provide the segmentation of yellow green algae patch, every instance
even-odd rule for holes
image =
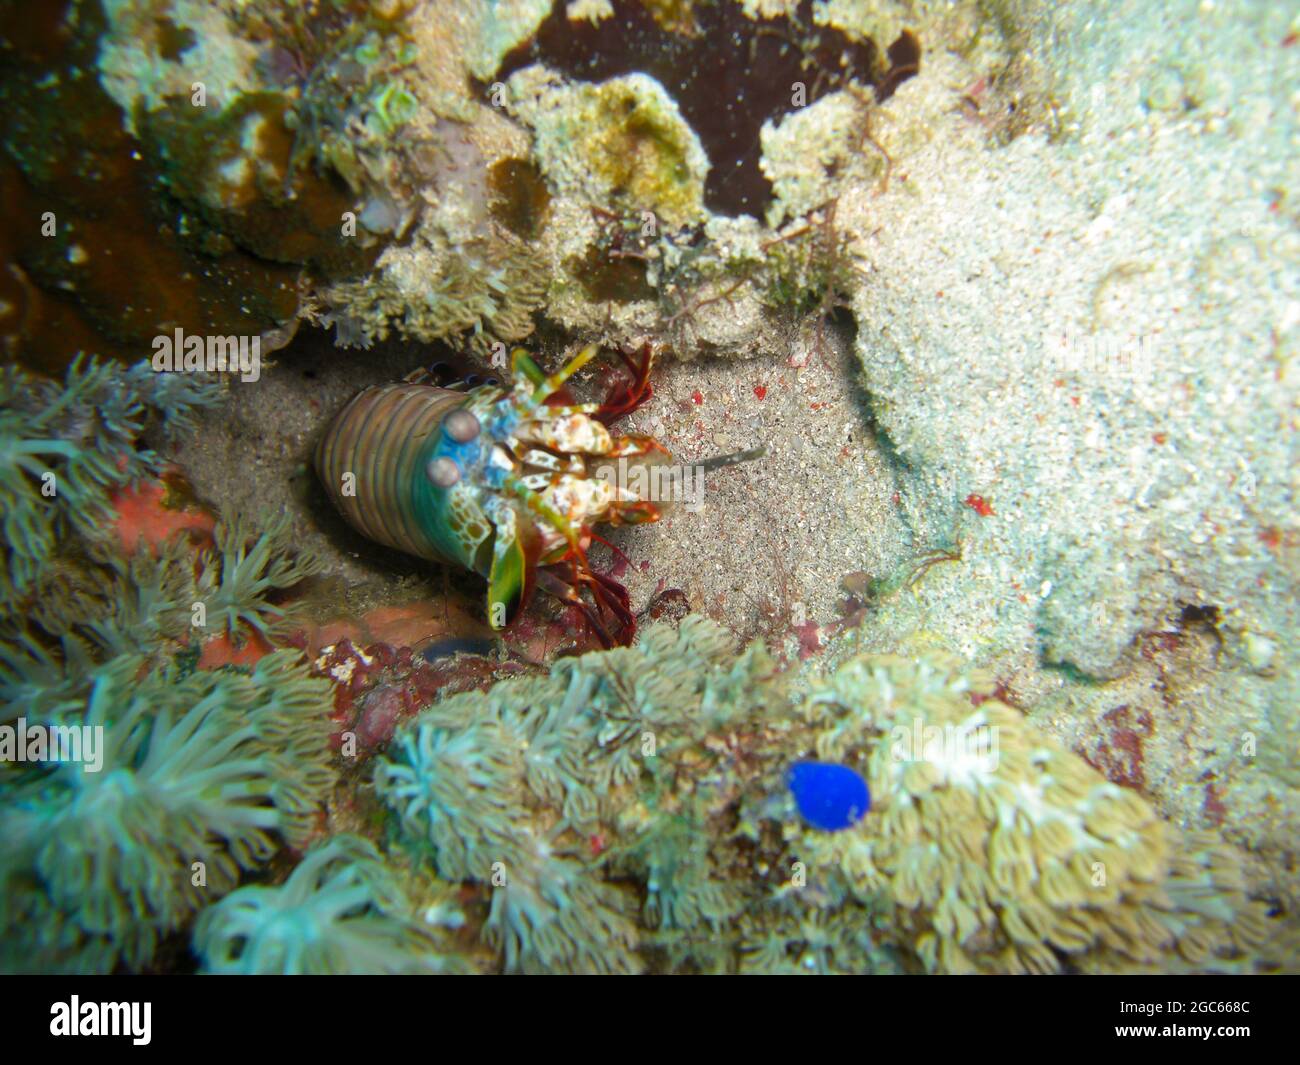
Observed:
[[[593,204],[612,204],[620,200],[627,206],[652,212],[672,226],[685,225],[702,217],[704,186],[709,164],[698,140],[663,87],[653,79],[640,73],[611,79],[599,85],[562,83],[535,67],[518,73],[510,82],[512,113],[534,129],[536,158],[553,186],[561,192],[578,193]]]

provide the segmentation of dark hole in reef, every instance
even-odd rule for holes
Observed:
[[[494,218],[522,239],[534,239],[544,227],[549,208],[550,194],[539,168],[529,159],[507,158],[498,161],[490,169],[488,179],[491,212]]]
[[[159,34],[159,44],[161,57],[173,63],[180,58],[181,54],[191,48],[198,42],[192,29],[179,27],[169,18],[162,16],[155,19]]]
[[[836,305],[827,312],[827,324],[846,337],[846,342],[850,345],[856,340],[858,329],[857,320],[849,307],[842,305]]]
[[[1183,629],[1199,625],[1213,628],[1218,626],[1220,619],[1220,609],[1214,605],[1203,605],[1187,604],[1182,606],[1179,617],[1179,627]]]
[[[657,298],[657,290],[647,282],[645,261],[633,258],[610,258],[603,249],[593,246],[582,259],[570,259],[567,266],[582,284],[590,299],[597,301],[629,302]]]
[[[409,369],[422,369],[428,374],[423,382],[446,388],[462,386],[472,387],[477,384],[486,383],[489,378],[509,377],[508,371],[492,366],[490,357],[483,357],[465,350],[457,338],[419,345],[418,349],[420,353]],[[506,344],[507,353],[516,345]]]
[[[921,53],[920,43],[916,36],[909,31],[904,30],[897,39],[887,48],[888,67],[881,79],[875,86],[875,94],[878,101],[882,102],[890,97],[900,84],[919,72]]]
[[[802,0],[792,17],[750,19],[735,2],[699,2],[687,5],[654,5],[635,0],[613,0],[614,16],[595,22],[567,19],[565,0],[558,0],[532,40],[517,47],[503,61],[497,73],[498,80],[539,61],[577,80],[596,82],[638,71],[655,77],[677,103],[684,117],[699,138],[711,165],[705,188],[705,205],[722,214],[762,216],[772,197],[771,185],[759,168],[762,123],[792,111],[795,82],[804,84],[807,104],[850,83],[873,88],[877,101],[883,101],[919,69],[921,50],[917,37],[907,31],[883,52],[872,41],[854,41],[838,30],[813,24],[811,0]]]

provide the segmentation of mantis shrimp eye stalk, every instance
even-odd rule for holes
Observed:
[[[430,461],[427,470],[430,481],[435,485],[444,489],[448,489],[454,486],[461,478],[461,471],[454,460],[445,456],[441,456]]]
[[[464,392],[412,381],[368,388],[353,398],[328,427],[315,452],[315,468],[335,506],[352,526],[371,539],[413,555],[478,572],[488,580],[488,621],[497,630],[511,623],[536,587],[577,608],[605,646],[629,642],[636,631],[626,591],[616,580],[592,571],[586,555],[597,525],[651,522],[661,517],[658,505],[595,473],[607,459],[649,463],[666,460],[667,451],[649,436],[611,434],[608,425],[650,398],[651,348],[646,344],[636,357],[621,356],[631,380],[615,386],[602,403],[571,404],[560,395],[566,381],[597,354],[596,346],[585,347],[557,373],[547,376],[521,348],[512,352],[512,385],[483,384]]]
[[[482,429],[476,416],[465,408],[451,411],[444,420],[443,427],[449,438],[457,443],[464,444],[468,443],[477,437]]]

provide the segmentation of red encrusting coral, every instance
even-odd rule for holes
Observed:
[[[799,640],[799,660],[806,660],[822,650],[821,635],[821,629],[815,622],[810,620],[803,624],[794,626],[794,630]]]
[[[1218,784],[1211,782],[1206,784],[1204,804],[1202,810],[1205,817],[1212,825],[1218,827],[1222,825],[1228,811],[1219,794]]]
[[[223,633],[207,641],[203,644],[197,664],[198,669],[215,669],[226,665],[243,666],[251,666],[276,649],[271,643],[255,631],[250,631],[244,637],[243,641],[237,645],[228,634]]]
[[[216,521],[209,512],[184,504],[178,505],[176,489],[165,480],[144,482],[118,490],[109,497],[116,516],[112,525],[124,553],[133,555],[143,543],[154,555],[162,545],[179,533],[185,533],[205,542],[210,542]]]
[[[1081,752],[1085,760],[1114,783],[1141,791],[1146,787],[1143,743],[1154,734],[1154,722],[1150,713],[1144,708],[1131,709],[1126,703],[1105,712],[1101,719],[1103,732],[1092,751]]]

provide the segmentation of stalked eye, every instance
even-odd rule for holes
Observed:
[[[472,373],[465,375],[463,380],[466,386],[470,388],[478,387],[482,380],[479,375]]]
[[[477,437],[480,431],[480,424],[476,416],[468,410],[458,409],[448,414],[443,423],[444,431],[450,439],[458,443],[467,443]]]
[[[489,376],[484,378],[484,384],[488,386],[498,386],[500,383],[500,379],[494,376]]]
[[[429,480],[435,485],[445,489],[453,486],[458,483],[461,478],[461,470],[454,460],[445,456],[441,456],[430,461],[425,469]]]

